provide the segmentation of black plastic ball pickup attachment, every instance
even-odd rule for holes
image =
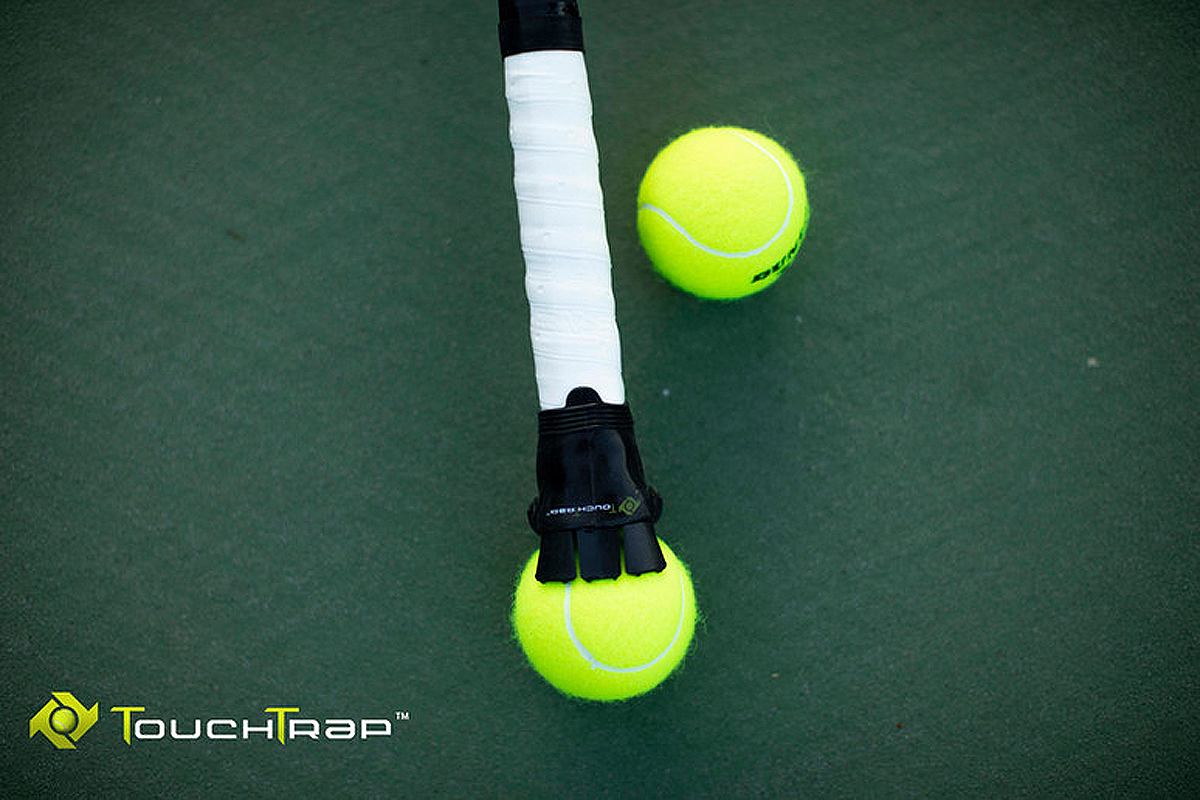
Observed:
[[[620,576],[624,557],[624,572],[634,575],[664,570],[666,563],[653,528],[662,511],[662,499],[646,483],[633,432],[633,419],[627,404],[604,404],[595,390],[582,386],[569,392],[565,407],[540,412],[536,471],[539,495],[529,509],[529,523],[542,538],[536,576],[540,582],[571,582],[578,575],[588,581]]]

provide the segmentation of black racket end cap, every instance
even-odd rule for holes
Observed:
[[[502,57],[540,50],[562,50],[583,51],[582,27],[576,0],[499,0],[499,34]]]

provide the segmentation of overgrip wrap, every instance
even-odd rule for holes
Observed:
[[[633,432],[633,420],[627,404],[605,404],[593,389],[581,386],[569,392],[564,408],[539,411],[539,434],[536,469],[539,494],[529,509],[529,523],[542,538],[536,576],[542,582],[575,580],[578,552],[578,575],[587,580],[619,577],[624,553],[624,572],[634,575],[663,570],[666,565],[653,528],[663,509],[660,496],[646,483]]]

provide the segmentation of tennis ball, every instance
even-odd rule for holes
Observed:
[[[708,127],[694,130],[670,142],[651,162],[639,187],[637,223],[640,240],[656,270],[679,288],[705,299],[736,299],[758,292],[772,284],[794,259],[805,234],[810,215],[804,179],[795,161],[780,144],[758,133],[737,127]]]
[[[50,716],[49,720],[51,728],[55,731],[61,734],[67,734],[74,730],[77,726],[78,721],[77,716],[73,710],[67,707],[63,706],[56,709]]]
[[[682,661],[693,635],[696,618],[695,598],[691,579],[684,564],[663,544],[666,567],[662,572],[633,576],[623,572],[617,579],[541,583],[535,577],[537,553],[527,562],[517,585],[512,616],[515,633],[532,666],[554,687],[566,694],[590,700],[608,701],[625,699],[647,692],[662,682]]]

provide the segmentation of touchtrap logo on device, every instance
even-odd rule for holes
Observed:
[[[86,707],[69,692],[52,692],[50,699],[29,721],[30,738],[41,734],[59,749],[75,749],[78,741],[97,721],[99,714],[99,703],[93,704],[90,708]]]

